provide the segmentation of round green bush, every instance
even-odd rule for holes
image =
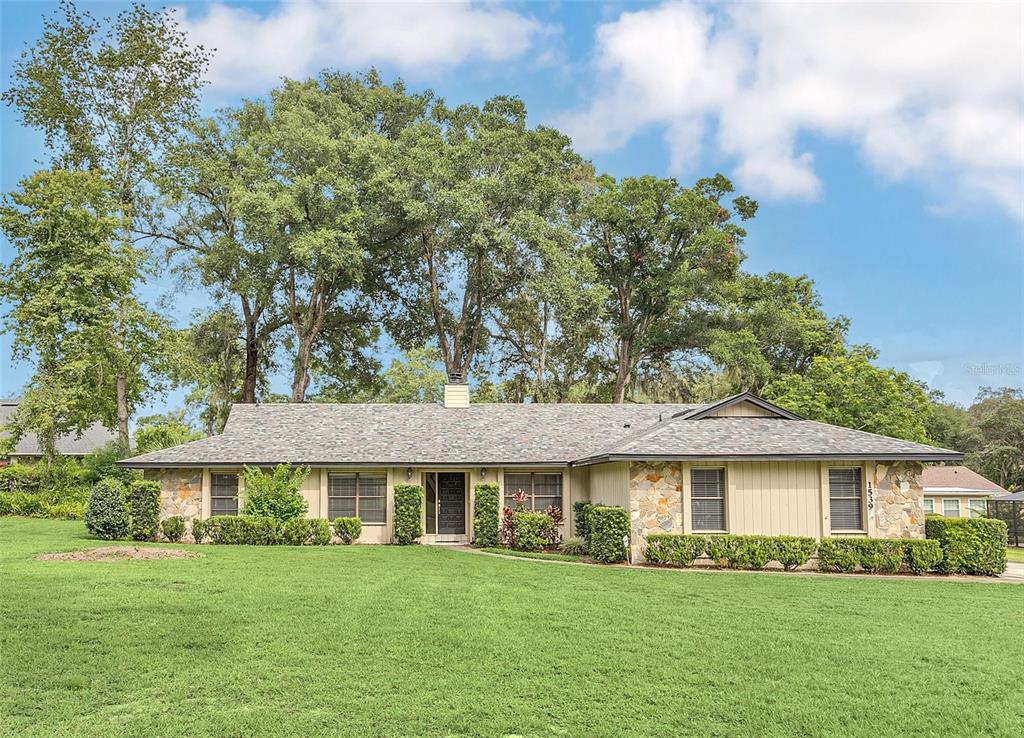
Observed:
[[[106,478],[100,480],[95,486],[90,496],[85,518],[86,527],[91,534],[105,540],[118,540],[127,538],[130,531],[130,518],[128,504],[126,499],[127,491],[120,479]]]
[[[523,510],[513,513],[513,523],[514,531],[513,540],[515,549],[523,551],[541,551],[549,540],[553,523],[551,517],[543,513],[532,512]]]
[[[303,518],[293,518],[280,524],[278,533],[279,537],[279,541],[282,545],[295,546],[306,545],[309,541],[312,533],[309,519]]]
[[[163,535],[170,543],[179,543],[184,536],[186,528],[184,519],[179,516],[173,516],[166,519],[160,523],[160,529]]]
[[[361,535],[362,525],[361,520],[356,517],[339,517],[334,520],[334,532],[343,544],[352,544],[356,542]]]
[[[207,536],[207,525],[206,521],[197,518],[192,521],[191,532],[194,542],[201,545]]]

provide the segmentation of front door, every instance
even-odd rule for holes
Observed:
[[[464,535],[466,531],[465,522],[465,496],[466,489],[464,473],[438,472],[437,477],[437,498],[438,502],[437,533],[441,535]]]

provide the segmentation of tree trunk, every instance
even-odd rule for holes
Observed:
[[[256,392],[259,355],[259,342],[254,322],[247,321],[246,326],[245,355],[245,372],[242,392],[240,402],[246,404],[254,404],[256,400]]]
[[[545,300],[542,307],[541,335],[538,367],[537,371],[534,395],[534,402],[538,403],[543,401],[543,395],[544,379],[546,372],[547,348],[547,338],[549,315],[549,308],[548,304]]]
[[[630,352],[630,342],[628,338],[624,337],[620,337],[618,344],[617,359],[616,383],[612,403],[624,403],[625,399],[625,393],[631,374],[631,369],[629,356]]]
[[[118,432],[118,437],[119,441],[125,450],[130,449],[130,443],[128,427],[128,411],[126,395],[126,378],[123,373],[116,376],[116,405]]]
[[[309,367],[312,344],[312,338],[300,338],[298,349],[295,359],[292,386],[291,402],[300,403],[305,401],[305,396],[309,383]]]

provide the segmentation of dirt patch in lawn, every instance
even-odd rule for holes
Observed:
[[[130,546],[108,546],[85,550],[42,554],[35,559],[44,561],[105,562],[127,560],[184,559],[199,557],[199,555],[185,550],[164,548],[150,548]]]

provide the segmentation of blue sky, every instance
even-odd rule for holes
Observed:
[[[742,4],[634,3],[344,5],[310,1],[281,5],[273,3],[181,4],[177,13],[192,38],[218,49],[204,101],[206,111],[265,92],[279,76],[307,76],[326,66],[355,71],[375,65],[388,77],[402,76],[415,88],[430,87],[451,101],[480,102],[494,94],[515,94],[525,99],[533,121],[562,127],[599,169],[620,176],[643,174],[678,177],[683,183],[720,170],[762,205],[748,229],[746,270],[806,273],[814,279],[828,311],[852,318],[851,341],[870,343],[880,350],[879,363],[907,371],[962,404],[971,401],[979,386],[1023,386],[1024,366],[1024,55],[1019,44],[1023,12],[1019,4],[929,5]],[[8,192],[47,155],[37,134],[21,128],[13,111],[2,110],[2,189]],[[4,81],[22,48],[37,37],[51,2],[3,2],[0,35]],[[168,276],[147,286],[149,299],[171,296],[171,315],[181,323],[202,302],[200,294],[183,294]],[[8,362],[10,339],[0,338],[0,395],[16,394],[30,370]],[[99,16],[116,12],[121,4],[82,4]],[[155,404],[156,409],[181,402],[177,393]]]

